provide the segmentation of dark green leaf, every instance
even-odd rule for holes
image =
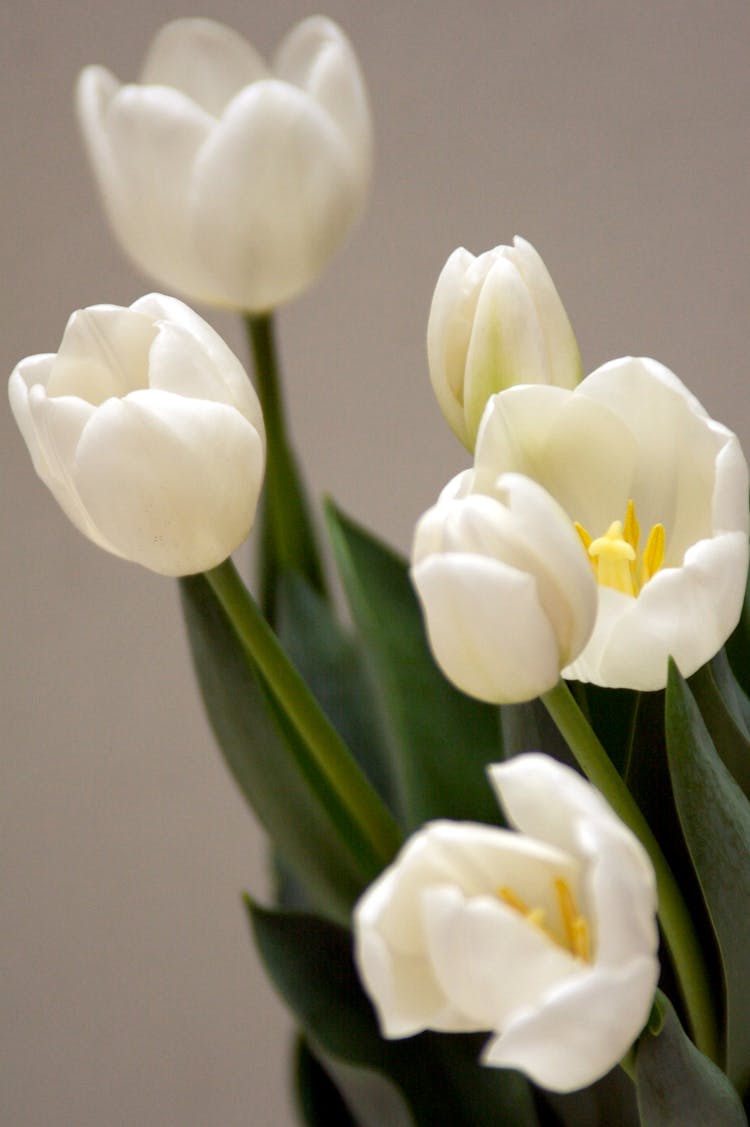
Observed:
[[[728,1076],[742,1093],[750,1078],[750,951],[746,925],[750,903],[750,805],[718,755],[690,690],[674,664],[670,663],[666,711],[668,756],[675,800],[686,842],[694,864],[719,945],[726,989],[726,1063]]]
[[[307,1127],[357,1127],[357,1123],[328,1073],[312,1052],[303,1037],[297,1037],[295,1049],[295,1091],[300,1112]]]
[[[300,769],[300,755],[295,736],[254,672],[207,581],[199,575],[180,580],[182,603],[196,673],[209,719],[226,763],[240,789],[283,858],[307,888],[319,908],[341,920],[347,920],[351,905],[362,890],[362,879],[335,829]]]
[[[664,1009],[664,1020],[660,1032],[655,1035],[646,1030],[639,1043],[636,1059],[636,1074],[638,1101],[642,1127],[747,1127],[747,1120],[737,1093],[725,1075],[695,1047],[683,1030],[672,1007],[664,995],[660,995],[659,1003]]]
[[[511,1127],[539,1127],[529,1087],[523,1078],[511,1071],[484,1068],[477,1062],[485,1036],[423,1034],[394,1042],[381,1038],[372,1006],[363,991],[353,962],[351,935],[342,928],[309,915],[269,911],[248,902],[256,944],[270,977],[309,1038],[334,1058],[383,1073],[397,1085],[410,1108],[416,1127],[436,1127],[440,1124],[468,1127],[489,1123]]]
[[[410,579],[406,562],[328,504],[327,513],[334,552],[357,631],[367,656],[393,749],[393,768],[408,827],[416,827],[435,816],[498,822],[499,813],[485,774],[486,765],[502,758],[497,709],[461,694],[441,675],[430,654],[421,613]]]
[[[734,680],[731,670],[726,664],[716,660],[701,669],[689,679],[688,683],[697,703],[715,748],[727,768],[746,796],[750,795],[750,740],[745,729],[740,702],[740,694],[744,695]]]
[[[372,697],[372,690],[355,640],[340,626],[326,601],[308,585],[302,576],[295,573],[286,573],[280,576],[277,589],[277,630],[291,661],[302,675],[321,707],[341,736],[374,786],[393,810],[394,786],[388,772],[388,755],[379,715]]]

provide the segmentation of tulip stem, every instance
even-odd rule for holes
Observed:
[[[204,574],[244,649],[304,747],[299,756],[300,770],[325,806],[331,819],[339,828],[358,861],[366,883],[372,880],[392,858],[402,842],[401,832],[387,809],[353,758],[348,748],[323,712],[303,679],[288,659],[277,638],[232,564],[229,560]]]
[[[326,584],[311,513],[302,477],[293,455],[285,413],[272,314],[246,315],[245,321],[254,363],[256,387],[263,412],[267,442],[266,486],[263,504],[260,541],[261,601],[267,619],[273,623],[276,616],[276,597],[279,575],[286,570],[293,570],[302,574],[314,590],[325,596]]]
[[[718,1061],[718,1037],[707,969],[691,918],[678,885],[663,853],[646,820],[594,732],[586,720],[566,684],[562,681],[540,698],[587,778],[603,795],[620,818],[637,836],[648,853],[655,871],[659,904],[658,911],[663,933],[672,958],[696,1044],[700,1050],[714,1062]]]

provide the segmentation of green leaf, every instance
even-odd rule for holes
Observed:
[[[327,603],[298,573],[286,573],[280,576],[277,589],[278,634],[292,662],[303,677],[330,721],[337,730],[374,786],[392,809],[395,803],[394,786],[388,770],[388,752],[381,723],[359,649],[353,637],[339,624]]]
[[[206,711],[226,763],[240,789],[285,862],[303,882],[318,908],[344,922],[363,885],[362,878],[339,834],[299,766],[303,758],[298,741],[275,702],[262,685],[206,579],[199,575],[179,580],[182,602],[195,669]]]
[[[334,1058],[384,1074],[396,1084],[410,1108],[416,1127],[435,1127],[439,1124],[466,1127],[487,1123],[507,1124],[516,1127],[539,1127],[529,1087],[518,1073],[481,1067],[477,1060],[486,1036],[423,1034],[394,1042],[381,1038],[372,1006],[363,991],[353,961],[351,936],[343,928],[306,914],[269,911],[247,901],[257,949],[274,984],[304,1029],[306,1036]]]
[[[726,663],[714,661],[699,670],[689,679],[688,683],[697,703],[713,743],[723,762],[746,796],[750,795],[750,741],[745,726],[740,699],[744,694],[734,680],[731,670]]]
[[[729,1076],[741,1093],[750,1079],[750,952],[746,924],[750,902],[750,805],[717,753],[688,685],[671,661],[666,701],[667,746],[674,796],[685,839],[697,874],[719,946],[726,990],[726,1063]]]
[[[306,1127],[359,1127],[332,1079],[313,1053],[303,1037],[298,1037],[295,1046],[294,1073],[295,1089],[298,1106]]]
[[[646,1031],[639,1042],[636,1059],[636,1078],[641,1127],[747,1127],[747,1121],[738,1094],[723,1072],[695,1047],[685,1033],[669,1001],[663,994],[658,994],[658,1004],[662,1012],[663,1023],[658,1034]]]
[[[421,613],[404,560],[328,504],[327,515],[334,553],[355,624],[369,663],[392,746],[392,771],[396,779],[407,824],[411,829],[434,817],[473,819],[497,824],[501,817],[484,773],[487,765],[502,758],[498,710],[461,694],[443,677],[430,654]]]

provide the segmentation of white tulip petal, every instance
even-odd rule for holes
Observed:
[[[95,413],[95,408],[84,400],[71,396],[49,397],[40,385],[31,388],[29,394],[29,408],[39,445],[44,452],[45,472],[38,472],[67,516],[78,529],[102,548],[120,554],[94,524],[80,498],[74,479],[74,471],[78,444],[86,426]]]
[[[352,157],[339,131],[320,107],[306,95],[290,85],[270,80],[253,84],[235,98],[203,146],[193,169],[192,194],[194,233],[197,250],[206,265],[221,279],[226,301],[254,311],[263,311],[297,294],[313,280],[352,222],[354,202],[352,186],[355,173]]]
[[[714,424],[714,429],[720,429],[727,436],[716,457],[714,487],[712,501],[714,529],[717,533],[729,532],[735,530],[747,534],[750,521],[750,515],[744,501],[748,493],[748,467],[739,442],[736,436],[718,424]]]
[[[655,880],[651,863],[640,843],[609,816],[598,821],[581,819],[578,825],[579,854],[588,858],[584,904],[596,906],[596,928],[591,937],[597,965],[616,967],[622,965],[634,950],[656,950],[659,940],[656,922],[657,898]]]
[[[470,340],[473,317],[481,281],[471,269],[477,259],[464,248],[458,248],[448,259],[438,278],[432,300],[427,327],[427,347],[430,377],[439,406],[452,429],[467,448],[471,447],[463,409],[463,389],[465,362]]]
[[[298,86],[312,96],[338,126],[356,158],[364,188],[369,179],[371,169],[372,131],[370,115],[364,83],[355,55],[347,38],[336,24],[324,17],[315,16],[298,23],[284,39],[274,57],[274,72],[280,79]]]
[[[614,621],[608,623],[607,644],[598,648],[598,664],[594,667],[585,648],[576,663],[576,676],[612,687],[625,687],[649,691],[663,688],[666,682],[668,657],[672,655],[684,677],[690,676],[718,651],[737,623],[741,609],[748,563],[748,541],[744,531],[720,535],[698,543],[688,550],[682,567],[662,570],[643,588],[637,600],[631,600]]]
[[[422,1031],[427,1027],[434,1028],[436,1022],[450,1020],[446,1010],[446,1000],[428,963],[419,955],[413,955],[400,951],[392,951],[375,929],[362,927],[358,929],[355,956],[360,973],[367,989],[374,1002],[383,1035],[392,1038],[409,1036]],[[454,1015],[454,1021],[460,1021],[459,1015]],[[459,1027],[454,1024],[449,1027],[455,1030]]]
[[[522,276],[532,297],[545,342],[546,360],[552,383],[559,387],[573,389],[583,376],[580,355],[575,336],[564,306],[543,260],[532,244],[516,235],[512,247],[503,248],[503,252],[514,264]]]
[[[17,364],[9,379],[8,391],[11,410],[31,456],[34,467],[38,475],[44,479],[52,472],[47,455],[37,433],[37,428],[32,416],[29,401],[30,388],[37,385],[45,389],[54,360],[54,354],[39,354],[26,358]]]
[[[148,51],[139,80],[140,84],[172,87],[183,92],[208,113],[218,117],[235,94],[246,85],[268,76],[269,70],[263,59],[249,42],[230,28],[209,19],[186,18],[170,22],[157,33]]]
[[[426,954],[445,995],[476,1029],[501,1028],[513,1012],[523,1005],[535,1005],[552,986],[569,977],[577,977],[586,972],[585,965],[513,909],[487,896],[467,898],[463,891],[455,887],[429,888],[420,895],[424,921]]]
[[[133,313],[130,309],[109,305],[100,305],[76,311],[69,319],[47,382],[47,391],[50,396],[77,396],[95,407],[110,397],[120,397],[144,387],[144,373],[147,369],[148,353],[155,335],[155,329],[151,318]]]
[[[221,563],[246,537],[254,517],[263,459],[261,441],[255,429],[235,410],[222,404],[190,400],[164,391],[135,392],[123,400],[110,400],[99,408],[82,435],[77,454],[75,483],[83,503],[97,528],[127,557],[162,574],[181,575],[206,570]]]
[[[519,1069],[544,1089],[563,1092],[573,1091],[593,1083],[611,1069],[625,1054],[645,1024],[649,1014],[658,975],[658,963],[651,957],[635,957],[619,969],[595,969],[588,975],[553,988],[543,1005],[524,1011],[487,1045],[481,1058],[485,1064]]]
[[[170,288],[174,284],[184,291],[209,296],[218,285],[195,253],[190,211],[192,171],[200,148],[210,133],[215,120],[179,91],[165,87],[124,86],[110,101],[103,126],[109,151],[108,177],[101,186],[112,225],[123,247],[140,268]]]
[[[560,654],[556,637],[541,603],[535,579],[501,562],[473,556],[456,554],[449,556],[432,556],[412,568],[412,577],[422,604],[433,654],[448,678],[462,690],[482,700],[498,703],[531,699],[552,688],[559,678]]]
[[[598,821],[602,819],[615,819],[611,809],[598,792],[574,770],[540,753],[528,753],[489,768],[488,775],[509,823],[523,834],[537,840],[544,841],[571,855],[576,854],[577,838],[576,822],[580,819]]]
[[[517,268],[506,258],[498,257],[489,272],[479,295],[465,366],[464,409],[469,434],[474,440],[485,407],[491,395],[515,384],[545,384],[548,376],[544,338],[532,298]]]

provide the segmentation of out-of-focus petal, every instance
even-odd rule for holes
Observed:
[[[227,301],[253,310],[265,310],[303,290],[312,281],[352,220],[354,166],[340,133],[314,101],[290,85],[269,80],[247,87],[233,101],[199,153],[193,172],[192,219],[197,252],[222,283]]]
[[[145,59],[139,80],[139,84],[172,87],[183,92],[208,113],[218,118],[234,95],[245,86],[269,75],[269,68],[253,46],[242,36],[224,25],[206,18],[183,18],[168,23],[154,37]]]

